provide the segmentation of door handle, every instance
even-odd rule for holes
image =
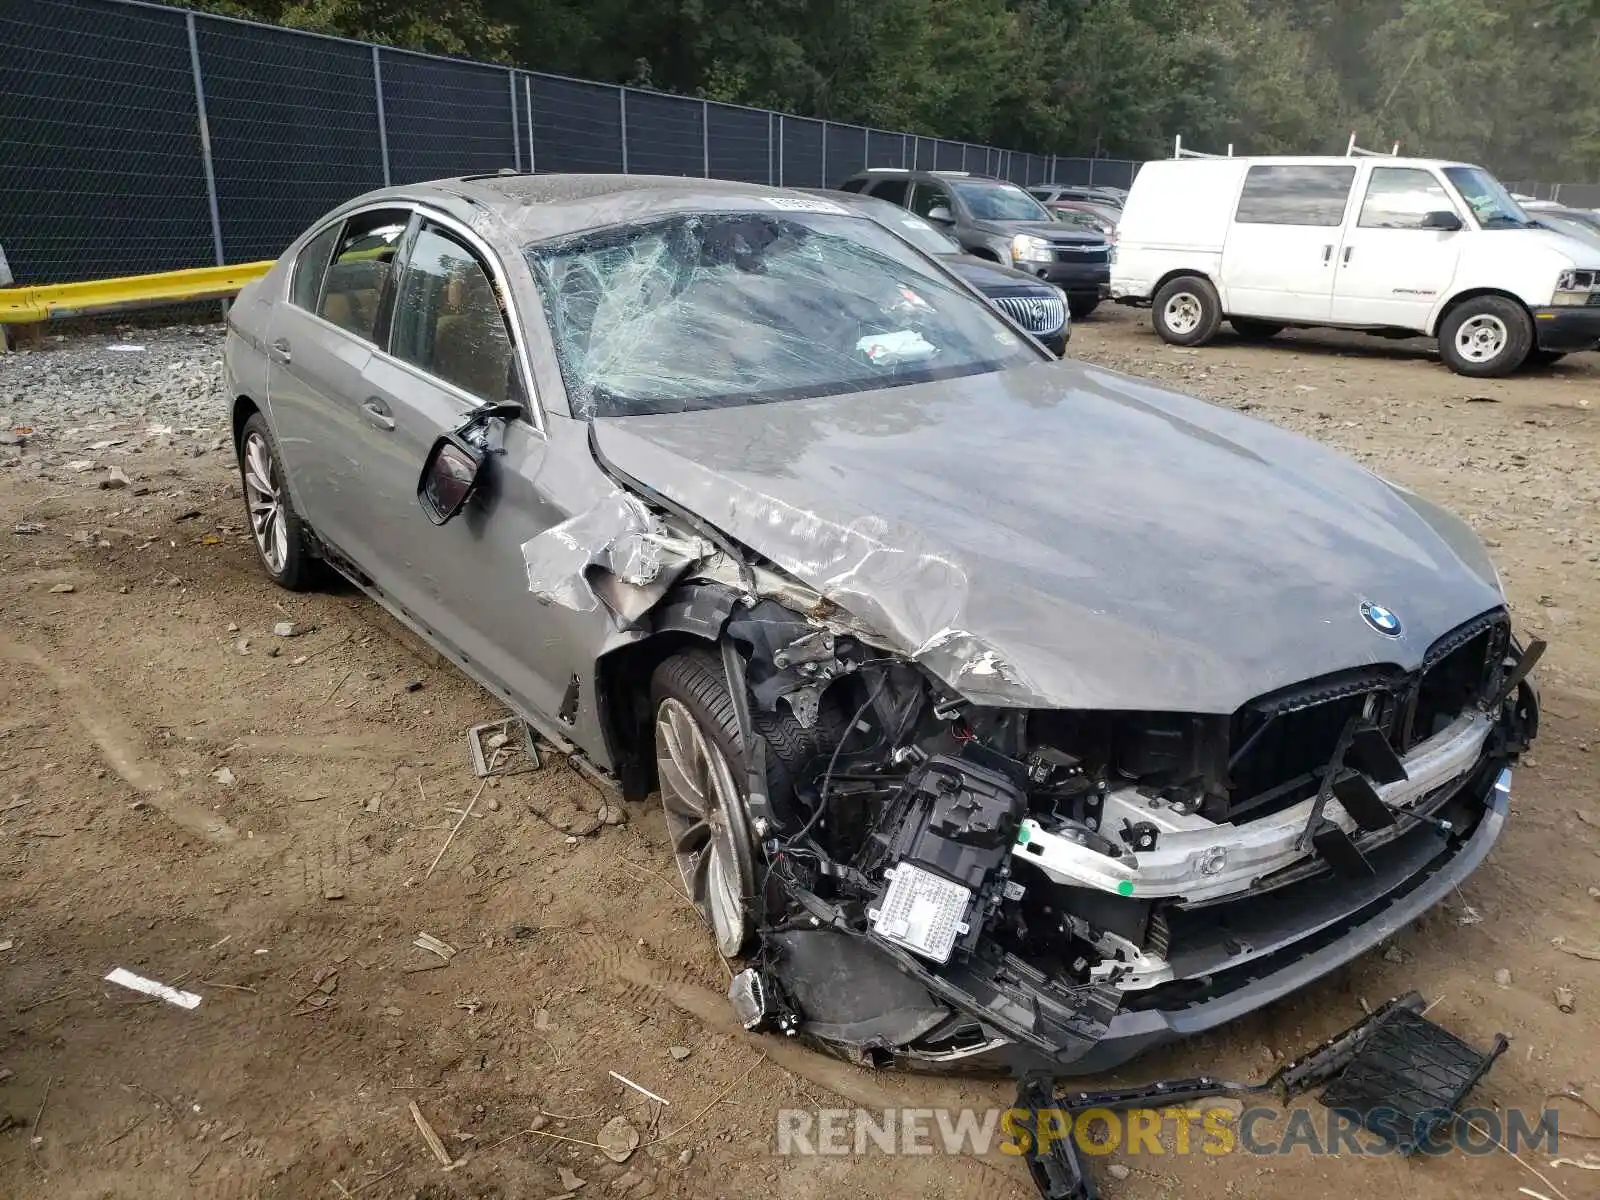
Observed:
[[[391,431],[395,429],[396,423],[387,407],[382,401],[375,398],[369,398],[361,404],[361,410],[363,415],[370,424],[382,430]]]
[[[1328,264],[1331,260],[1334,248],[1332,244],[1325,244],[1323,251],[1322,261],[1324,265]]]
[[[1344,265],[1348,265],[1351,259],[1353,247],[1349,246],[1346,246],[1343,251],[1342,260]]]
[[[287,364],[292,361],[291,347],[287,339],[279,338],[272,341],[269,347],[269,357],[274,361]]]

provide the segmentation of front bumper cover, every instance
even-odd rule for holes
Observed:
[[[1600,349],[1600,306],[1592,303],[1588,306],[1539,308],[1533,310],[1534,324],[1538,347],[1542,350],[1561,353]]]

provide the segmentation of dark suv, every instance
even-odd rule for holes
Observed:
[[[867,194],[909,209],[950,233],[969,254],[1013,266],[1054,284],[1066,292],[1072,319],[1083,319],[1096,308],[1109,287],[1110,243],[1101,235],[1065,227],[1052,219],[1048,211],[1022,188],[1006,181],[954,172],[874,168],[843,181],[839,190]]]

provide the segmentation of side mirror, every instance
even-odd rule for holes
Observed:
[[[1421,222],[1421,229],[1449,232],[1459,231],[1464,227],[1461,219],[1456,212],[1445,210],[1427,212]]]
[[[490,454],[500,451],[498,431],[489,422],[510,420],[522,414],[522,405],[515,403],[490,403],[472,410],[462,426],[437,438],[427,455],[418,483],[418,500],[425,514],[434,525],[443,525],[459,513],[478,488]]]
[[[926,218],[931,221],[946,224],[954,224],[954,218],[949,208],[943,205],[936,205],[926,214]]]
[[[472,443],[458,430],[439,436],[429,451],[418,484],[418,500],[426,516],[434,525],[443,525],[459,513],[477,489],[487,456],[483,448]]]

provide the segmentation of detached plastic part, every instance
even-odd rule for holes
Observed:
[[[1421,1015],[1425,1001],[1414,991],[1398,997],[1310,1053],[1285,1065],[1261,1085],[1231,1082],[1208,1076],[1158,1081],[1126,1088],[1055,1095],[1046,1076],[1028,1076],[1020,1084],[1017,1106],[1035,1113],[1052,1107],[1075,1113],[1095,1109],[1160,1108],[1218,1096],[1289,1099],[1321,1087],[1324,1106],[1359,1111],[1364,1127],[1407,1156],[1429,1141],[1440,1128],[1457,1120],[1456,1109],[1510,1043],[1498,1033],[1490,1050],[1484,1054]],[[1067,1136],[1039,1153],[1036,1142],[1026,1156],[1033,1181],[1044,1200],[1095,1200],[1096,1191]]]
[[[1497,1035],[1490,1050],[1485,1054],[1410,1009],[1401,1009],[1372,1032],[1345,1071],[1325,1088],[1319,1100],[1327,1107],[1358,1112],[1366,1129],[1408,1156],[1454,1123],[1457,1107],[1510,1044],[1505,1035]]]

